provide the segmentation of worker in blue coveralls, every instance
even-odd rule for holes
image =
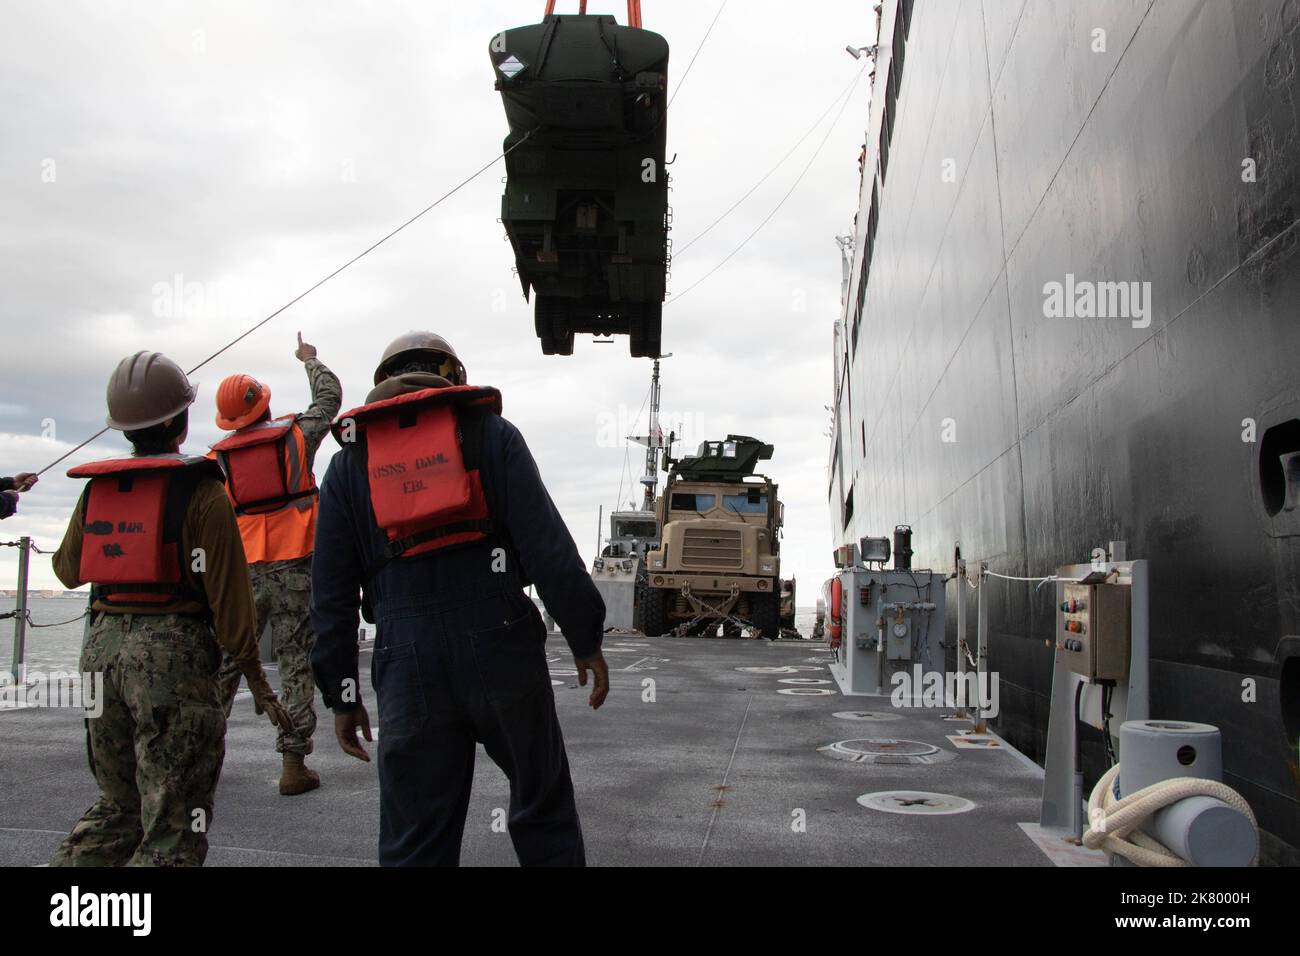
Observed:
[[[382,731],[378,745],[381,806],[379,857],[380,865],[458,865],[478,743],[510,779],[509,832],[522,865],[585,865],[584,843],[545,654],[546,627],[524,587],[533,582],[569,644],[582,687],[592,681],[590,707],[599,708],[608,694],[608,672],[601,650],[605,606],[517,428],[500,416],[501,396],[495,389],[468,386],[464,366],[446,340],[430,332],[411,332],[396,339],[385,351],[365,405],[339,416],[333,431],[340,444],[321,485],[312,585],[313,673],[327,706],[334,711],[336,738],[346,754],[370,760],[357,734],[373,739],[358,682],[358,613],[365,607],[378,627],[371,672]]]

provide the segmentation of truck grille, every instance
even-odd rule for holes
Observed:
[[[740,570],[743,566],[743,548],[741,532],[737,529],[718,529],[686,528],[683,539],[682,562],[683,568],[717,569],[722,570]]]

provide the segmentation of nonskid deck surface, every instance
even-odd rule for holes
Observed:
[[[613,685],[605,708],[591,712],[562,640],[553,636],[547,647],[591,865],[1051,865],[1017,824],[1037,819],[1041,777],[1012,750],[958,750],[947,740],[970,725],[942,720],[943,710],[894,711],[886,698],[842,697],[830,675],[826,646],[813,643],[610,636],[605,645]],[[216,800],[208,865],[370,865],[375,859],[378,825],[377,768],[343,756],[333,741],[328,714],[323,714],[310,764],[322,773],[322,789],[296,798],[280,797],[273,731],[242,690],[229,726],[226,759]],[[0,865],[42,864],[97,793],[86,764],[80,711],[35,708],[0,713]],[[514,865],[510,839],[500,826],[508,800],[507,781],[481,750],[461,857],[465,865]],[[855,737],[903,739],[937,747],[942,761],[919,765],[868,764],[830,758],[817,748]],[[856,797],[888,789],[935,792],[972,800],[975,809],[952,815],[904,815],[863,808]],[[885,713],[898,719],[859,721],[833,716],[846,710]],[[825,696],[782,695],[781,689],[829,689]],[[794,671],[752,672],[740,668],[788,668]]]

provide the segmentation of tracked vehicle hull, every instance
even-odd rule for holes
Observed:
[[[542,23],[506,30],[491,42],[490,53],[510,130],[505,140],[507,180],[500,213],[515,256],[515,265],[525,297],[533,299],[536,331],[545,354],[572,354],[575,333],[627,334],[632,356],[658,356],[667,264],[668,178],[665,162],[668,43],[651,31],[618,25],[612,16],[546,16]]]

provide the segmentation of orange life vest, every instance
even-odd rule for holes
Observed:
[[[182,572],[186,557],[181,551],[180,533],[197,478],[207,475],[220,480],[220,470],[208,459],[173,454],[98,461],[75,467],[66,472],[71,477],[92,479],[82,501],[83,538],[78,577],[92,584],[92,599],[112,604],[133,605],[165,605],[181,600],[196,600],[206,605],[206,595],[186,585]]]
[[[377,565],[367,570],[366,579],[373,577],[388,561],[481,540],[494,530],[479,471],[479,430],[464,435],[459,418],[467,408],[500,415],[501,397],[497,389],[467,385],[424,389],[365,405],[339,416],[332,429],[341,445],[353,444],[357,463],[366,472],[374,518],[388,539],[388,550]]]
[[[211,446],[225,474],[226,487],[235,509],[248,563],[297,559],[313,552],[318,492],[307,451],[305,438],[295,416],[291,415],[269,421],[256,423],[234,432]]]

